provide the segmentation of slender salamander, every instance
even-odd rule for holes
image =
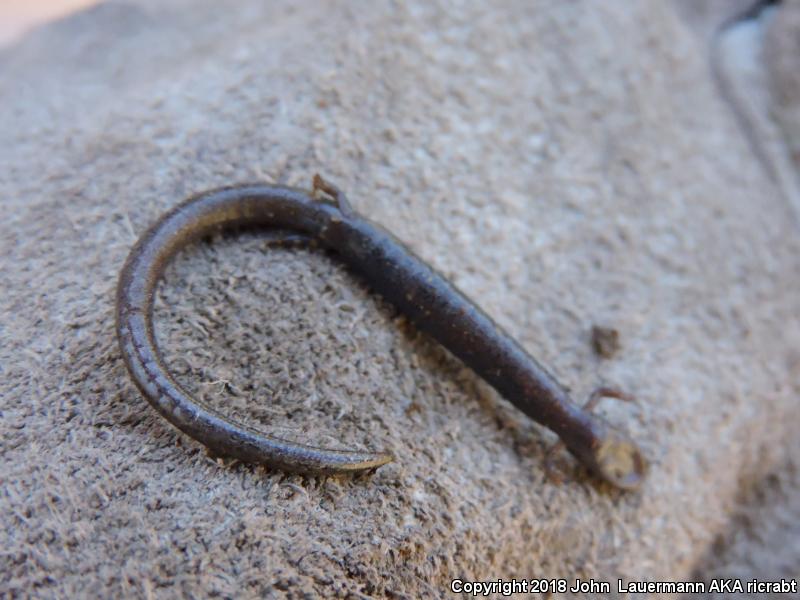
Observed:
[[[280,439],[236,423],[190,396],[169,373],[156,342],[152,318],[155,289],[169,259],[190,241],[218,231],[246,226],[293,232],[310,243],[331,250],[375,290],[493,386],[524,413],[556,433],[573,455],[600,477],[623,489],[637,488],[646,473],[646,461],[635,444],[627,436],[570,400],[567,391],[529,354],[462,293],[384,229],[355,213],[344,196],[334,187],[316,175],[312,191],[273,185],[243,185],[210,191],[194,196],[162,216],[135,244],[121,272],[117,293],[117,333],[124,360],[139,390],[162,416],[188,435],[221,454],[294,472],[333,473],[374,469],[392,460],[389,454],[327,449]]]

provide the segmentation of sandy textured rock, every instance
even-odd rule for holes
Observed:
[[[258,597],[271,592],[417,597],[444,594],[451,578],[572,577],[654,579],[691,577],[758,488],[800,457],[786,445],[796,424],[800,360],[800,246],[792,211],[760,169],[727,106],[717,97],[698,38],[667,3],[589,2],[410,3],[392,8],[380,4],[239,2],[236,10],[221,10],[215,2],[109,3],[39,31],[0,56],[3,218],[0,222],[2,457],[2,590],[46,597]],[[254,425],[327,444],[390,449],[399,459],[367,479],[317,480],[217,462],[158,417],[136,392],[119,357],[112,327],[116,276],[136,236],[163,211],[191,193],[237,181],[262,180],[304,184],[319,170],[347,190],[356,209],[388,227],[473,297],[581,398],[602,382],[620,385],[640,398],[636,406],[610,402],[601,410],[640,440],[654,467],[642,492],[623,496],[576,471],[561,486],[547,480],[541,467],[552,436],[529,422],[432,341],[417,333],[346,271],[319,254],[266,250],[258,235],[227,237],[191,247],[169,268],[157,308],[160,342],[180,381],[208,402]],[[622,349],[609,361],[594,357],[588,333],[596,322],[620,330]]]
[[[765,61],[769,77],[769,85],[772,101],[772,110],[785,135],[799,177],[800,175],[800,1],[786,1],[777,16],[772,21],[765,37]]]

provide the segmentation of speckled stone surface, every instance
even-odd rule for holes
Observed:
[[[760,168],[710,78],[702,45],[669,3],[577,2],[351,3],[240,2],[232,11],[210,1],[108,3],[43,29],[0,54],[0,188],[4,211],[0,224],[0,383],[2,464],[0,590],[22,597],[256,597],[284,595],[424,597],[445,595],[451,578],[555,577],[647,580],[691,578],[737,523],[737,514],[777,477],[786,498],[796,496],[797,447],[786,443],[796,435],[800,357],[800,244],[791,211]],[[114,336],[113,303],[117,273],[135,239],[153,219],[191,193],[234,182],[258,180],[304,185],[319,171],[346,189],[356,209],[389,228],[476,300],[581,399],[599,384],[615,384],[638,396],[636,405],[607,402],[600,411],[640,441],[654,466],[642,492],[621,495],[571,467],[560,486],[544,476],[543,461],[553,437],[523,417],[432,341],[416,332],[360,282],[322,254],[268,250],[257,233],[216,239],[190,247],[169,267],[156,310],[160,344],[182,384],[215,406],[257,427],[329,445],[390,450],[399,459],[366,479],[310,479],[212,459],[201,446],[175,431],[142,400],[124,369]],[[609,360],[594,356],[589,337],[595,323],[619,330],[621,349]]]

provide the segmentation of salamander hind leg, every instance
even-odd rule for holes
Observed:
[[[319,199],[326,199],[335,206],[339,208],[342,213],[346,215],[352,215],[353,211],[348,199],[344,193],[336,186],[318,174],[314,174],[312,181],[312,191]],[[321,192],[325,196],[320,197],[317,192]]]

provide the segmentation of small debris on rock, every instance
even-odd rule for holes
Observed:
[[[613,328],[594,325],[591,331],[591,336],[592,346],[596,354],[602,358],[611,358],[620,350],[619,331]]]

